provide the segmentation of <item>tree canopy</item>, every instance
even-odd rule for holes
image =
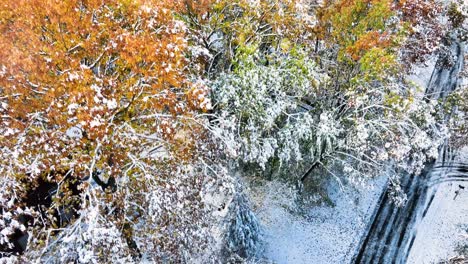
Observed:
[[[458,90],[446,103],[424,94],[424,87],[419,87],[407,78],[415,67],[420,67],[443,52],[445,40],[451,38],[445,24],[462,32],[465,15],[456,4],[446,7],[433,0],[328,0],[321,2],[306,0],[161,0],[59,1],[18,0],[3,2],[0,11],[0,184],[0,255],[17,260],[88,263],[93,262],[186,262],[193,259],[223,261],[234,255],[247,258],[253,255],[259,238],[258,227],[243,195],[239,174],[258,174],[271,178],[275,175],[299,185],[317,171],[341,182],[362,182],[388,167],[418,173],[427,161],[436,157],[438,148],[452,131],[459,136],[466,130],[459,120],[446,120],[444,112],[450,102],[456,111],[466,112],[466,88]],[[28,240],[27,247],[16,242],[22,237]],[[405,202],[402,193],[394,201]],[[398,192],[398,179],[392,180]],[[440,18],[449,15],[444,23]]]

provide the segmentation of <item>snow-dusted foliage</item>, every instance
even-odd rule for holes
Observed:
[[[265,66],[256,64],[252,61],[241,62],[238,69],[233,73],[221,75],[212,85],[213,100],[219,115],[217,122],[220,132],[228,143],[229,151],[240,155],[242,161],[257,163],[263,168],[274,157],[280,158],[282,162],[297,161],[302,160],[303,155],[315,155],[315,150],[307,147],[314,138],[314,132],[317,125],[310,114],[302,108],[302,101],[313,95],[313,91],[319,89],[325,77],[317,72],[317,68],[311,59],[284,57],[274,61],[272,66]]]
[[[448,135],[445,126],[436,119],[440,119],[436,112],[437,101],[423,101],[411,95],[405,96],[399,95],[393,92],[389,95],[382,96],[381,90],[365,101],[350,112],[342,116],[344,124],[348,124],[345,129],[347,133],[340,144],[342,150],[346,152],[338,158],[344,158],[345,164],[354,164],[358,167],[374,168],[379,169],[387,161],[392,161],[399,167],[411,173],[419,173],[423,168],[426,161],[437,158],[438,148]],[[359,172],[348,169],[351,175]]]
[[[394,83],[383,81],[374,84],[363,81],[342,92],[333,90],[333,83],[314,63],[306,58],[282,56],[270,61],[268,65],[251,61],[241,62],[234,72],[222,75],[212,83],[213,100],[218,116],[216,122],[220,136],[224,138],[229,151],[240,156],[242,161],[258,164],[262,168],[276,159],[286,166],[303,161],[322,164],[339,164],[349,176],[357,180],[367,173],[381,169],[387,161],[392,161],[407,171],[417,173],[421,170],[427,159],[436,158],[437,149],[447,135],[447,131],[438,123],[436,114],[437,104],[435,100],[424,101],[414,95],[418,88],[406,82]]]
[[[70,226],[57,228],[40,225],[29,228],[29,238],[28,249],[23,257],[41,262],[56,263],[72,262],[77,263],[136,263],[142,260],[153,262],[190,262],[193,258],[204,262],[223,258],[218,243],[221,237],[215,237],[213,231],[225,221],[226,215],[218,216],[211,212],[222,210],[204,197],[208,196],[227,194],[225,205],[232,214],[244,214],[248,212],[245,206],[233,207],[230,202],[235,194],[234,181],[221,166],[209,166],[201,160],[191,165],[156,167],[137,161],[128,168],[135,171],[124,176],[117,181],[117,192],[103,192],[99,186],[90,182],[81,194],[81,209],[76,213],[76,218]],[[25,231],[25,227],[18,223],[10,213],[3,213],[1,223],[3,241],[9,242],[8,232],[18,230]],[[247,245],[249,250],[255,250],[251,245]]]
[[[261,237],[261,231],[258,220],[250,208],[247,200],[244,194],[240,193],[235,195],[230,205],[230,211],[232,212],[227,223],[227,233],[225,237],[225,247],[223,251],[226,256],[231,258],[237,256],[244,258],[249,258],[257,255],[259,252]]]
[[[441,8],[433,1],[349,0],[312,1],[308,0],[226,0],[56,1],[19,0],[5,2],[0,13],[0,182],[0,256],[13,261],[12,254],[24,254],[16,261],[96,263],[167,262],[222,262],[228,257],[248,258],[256,254],[260,229],[242,191],[242,181],[233,176],[245,167],[274,171],[280,169],[292,180],[304,180],[318,166],[334,177],[338,169],[351,181],[358,182],[389,165],[417,174],[427,161],[436,156],[438,147],[449,134],[465,129],[463,117],[448,129],[441,121],[443,107],[449,105],[457,111],[466,112],[466,90],[456,94],[444,105],[434,99],[424,97],[420,89],[404,79],[413,63],[422,62],[436,48],[443,26],[436,23]],[[465,8],[450,6],[448,24],[463,36]],[[399,179],[391,179],[396,196],[400,196]]]
[[[186,26],[175,14],[185,12],[186,6],[178,1],[137,1],[124,3],[120,1],[52,2],[17,1],[5,3],[0,14],[1,47],[0,102],[0,203],[0,256],[23,253],[28,260],[37,262],[118,263],[145,260],[156,262],[188,262],[193,257],[217,254],[209,252],[215,242],[210,231],[215,223],[210,213],[214,210],[202,198],[206,192],[218,193],[231,188],[231,176],[221,169],[225,161],[217,159],[218,150],[204,127],[207,120],[202,114],[211,108],[206,87],[188,72]]]
[[[70,262],[79,263],[134,263],[131,252],[122,235],[122,231],[103,214],[98,206],[91,206],[80,212],[81,216],[73,225],[66,229],[55,239],[51,238],[47,243],[45,249],[37,255],[39,252],[30,251],[26,256],[30,259],[51,263],[66,263]],[[33,243],[37,241],[33,238]]]

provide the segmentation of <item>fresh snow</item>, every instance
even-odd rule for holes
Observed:
[[[260,190],[255,189],[253,197],[254,208],[264,229],[265,242],[264,257],[279,264],[286,263],[304,264],[315,263],[343,263],[350,262],[366,229],[379,197],[384,188],[386,181],[386,177],[379,177],[368,182],[368,186],[362,188],[358,187],[345,186],[343,192],[336,181],[330,183],[328,187],[329,195],[335,206],[317,206],[306,209],[305,214],[292,213],[289,209],[293,208],[291,190],[279,183],[269,183]]]

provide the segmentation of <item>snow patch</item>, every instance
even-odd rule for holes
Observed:
[[[369,181],[367,187],[358,188],[346,185],[344,191],[340,191],[340,185],[334,181],[328,185],[330,198],[336,206],[316,206],[307,209],[304,215],[291,212],[294,199],[294,191],[283,184],[276,182],[271,182],[262,187],[256,188],[252,193],[252,199],[257,206],[255,210],[260,221],[265,231],[265,237],[266,243],[264,257],[279,264],[286,263],[304,264],[315,263],[349,263],[358,248],[360,240],[364,233],[379,197],[385,186],[386,178],[382,176]]]

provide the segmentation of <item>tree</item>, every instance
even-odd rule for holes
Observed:
[[[200,75],[213,79],[217,77],[218,73],[231,70],[236,67],[236,61],[240,52],[249,57],[253,53],[244,53],[249,49],[253,52],[259,50],[258,56],[268,55],[272,49],[282,48],[288,50],[296,44],[305,44],[310,42],[312,37],[310,33],[314,20],[311,11],[310,1],[306,0],[295,1],[289,0],[262,0],[258,1],[240,0],[231,1],[223,0],[210,0],[207,9],[200,8],[198,1],[187,1],[186,10],[182,13],[182,17],[189,26],[191,41],[192,60],[200,59],[205,62],[205,66],[201,70]]]
[[[305,105],[302,101],[308,98],[313,98],[326,80],[326,76],[318,72],[317,65],[298,50],[296,56],[280,56],[271,60],[268,66],[257,63],[251,58],[238,62],[238,66],[234,72],[221,75],[210,85],[213,90],[213,101],[217,110],[217,118],[213,120],[213,124],[217,127],[221,137],[224,138],[229,151],[240,158],[241,163],[250,163],[257,164],[263,169],[274,161],[278,161],[286,165],[293,161],[301,161],[308,156],[320,155],[321,143],[315,142],[320,140],[313,134],[316,129],[315,116],[309,114],[308,108],[302,109]]]
[[[210,142],[198,116],[210,107],[205,86],[194,81],[188,70],[186,25],[174,15],[183,8],[182,1],[19,1],[3,3],[0,13],[1,49],[0,103],[1,107],[0,132],[0,182],[2,187],[1,246],[12,247],[12,232],[17,229],[29,231],[28,259],[89,262],[93,261],[110,262],[129,261],[144,254],[153,261],[180,261],[201,248],[209,239],[207,206],[202,197],[207,185],[212,186],[213,192],[230,187],[229,183],[218,184],[231,178],[223,174],[207,171],[206,162],[217,155],[206,152]],[[37,205],[28,203],[30,193],[38,191],[45,183],[48,187],[46,193],[53,197],[49,202]],[[20,221],[26,210],[33,221]],[[103,252],[113,249],[114,255],[109,256]],[[65,215],[72,220],[62,221]]]
[[[40,172],[73,170],[74,176],[82,178],[90,174],[90,162],[97,157],[93,165],[112,173],[117,173],[129,159],[124,154],[130,146],[138,148],[145,145],[145,137],[159,138],[161,143],[174,141],[175,129],[181,125],[176,116],[188,113],[186,91],[192,86],[183,75],[184,67],[185,31],[183,23],[172,20],[170,3],[153,3],[151,7],[141,4],[121,4],[117,1],[103,5],[97,2],[63,3],[46,2],[41,4],[28,1],[19,1],[5,5],[2,33],[7,37],[3,40],[2,61],[9,63],[3,66],[2,82],[3,128],[2,146],[11,150],[18,161],[14,173],[29,173],[33,175]],[[182,145],[178,152],[182,156],[188,153],[189,146],[183,152]],[[134,134],[124,139],[128,141],[125,147],[120,137]],[[138,135],[144,127],[144,135]]]

